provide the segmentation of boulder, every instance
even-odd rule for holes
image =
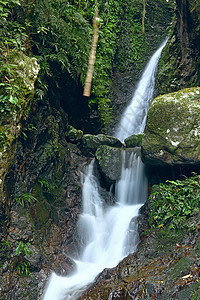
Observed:
[[[105,180],[109,185],[114,183],[115,181],[120,179],[121,173],[121,165],[122,151],[124,151],[120,148],[116,148],[105,145],[102,145],[98,147],[96,152],[95,155],[97,162],[98,168],[100,172]]]
[[[72,143],[76,143],[81,140],[81,139],[83,135],[83,131],[77,129],[70,125],[69,126],[68,124],[67,129],[65,133],[66,139],[67,141]]]
[[[135,134],[133,135],[132,135],[124,140],[124,142],[127,148],[140,147],[141,147],[142,142],[143,134]]]
[[[200,87],[192,88],[185,89],[172,93],[159,96],[155,98],[150,107],[147,118],[147,122],[142,143],[142,156],[145,163],[152,165],[200,165]]]
[[[140,148],[131,148],[127,149],[121,148],[111,147],[106,145],[102,145],[98,147],[96,152],[95,155],[97,161],[97,165],[99,170],[107,184],[110,185],[114,183],[118,180],[120,179],[121,175],[122,159],[125,157],[125,166],[126,166],[129,160],[130,155],[134,152],[138,155],[140,155]],[[124,152],[126,152],[126,156],[124,156],[123,157]]]
[[[122,143],[116,138],[106,135],[102,134],[94,135],[89,134],[85,134],[82,138],[82,149],[85,154],[91,156],[91,154],[93,155],[96,151],[98,146],[102,145],[106,145],[114,147],[122,147]]]

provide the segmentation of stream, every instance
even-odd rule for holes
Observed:
[[[105,204],[99,193],[99,184],[93,172],[94,162],[93,159],[82,175],[82,192],[83,210],[78,222],[78,227],[80,230],[80,235],[81,241],[84,246],[79,260],[75,260],[76,265],[76,269],[75,273],[68,277],[57,276],[54,272],[50,277],[46,291],[42,300],[75,300],[85,289],[88,284],[94,281],[95,277],[105,268],[110,268],[114,267],[125,257],[130,253],[135,251],[139,240],[137,226],[137,218],[140,208],[144,203],[146,199],[147,189],[147,180],[144,173],[144,166],[138,152],[133,150],[132,155],[127,155],[126,150],[122,151],[122,156],[121,179],[116,183],[115,192],[115,204],[111,205]],[[119,125],[114,136],[123,141],[127,137],[133,134],[143,133],[146,122],[147,112],[153,98],[156,71],[158,62],[162,51],[167,41],[165,41],[153,55],[147,65],[145,69],[130,103],[123,114]]]

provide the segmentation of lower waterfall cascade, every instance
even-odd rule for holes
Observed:
[[[133,151],[131,155],[127,155],[126,150],[122,150],[122,155],[121,178],[116,184],[115,189],[115,205],[105,204],[100,195],[98,182],[93,173],[94,160],[92,160],[84,174],[82,174],[82,192],[83,210],[78,222],[78,226],[80,233],[80,237],[81,241],[84,246],[81,254],[79,260],[75,260],[76,265],[76,269],[75,273],[68,277],[62,277],[52,273],[46,290],[44,295],[43,300],[74,300],[78,298],[85,289],[88,284],[92,282],[95,278],[103,269],[115,267],[120,261],[130,253],[135,251],[139,240],[137,226],[137,218],[140,207],[144,204],[147,194],[147,180],[144,173],[144,166],[138,153],[138,151]],[[122,141],[131,134],[142,133],[145,126],[147,112],[153,97],[156,69],[161,53],[167,41],[165,41],[159,48],[152,57],[146,67],[130,104],[125,111],[115,135],[118,138]]]

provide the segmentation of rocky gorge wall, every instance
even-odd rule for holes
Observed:
[[[80,170],[88,159],[81,155],[76,146],[68,144],[65,138],[65,131],[67,127],[67,116],[62,109],[50,106],[48,99],[36,103],[32,102],[33,96],[28,98],[32,106],[28,114],[23,111],[18,116],[16,124],[12,124],[12,139],[9,145],[12,153],[6,151],[10,166],[5,169],[4,164],[5,160],[1,158],[2,168],[4,172],[5,181],[2,200],[1,207],[1,299],[38,299],[42,294],[51,269],[60,274],[65,274],[73,269],[73,264],[65,253],[74,253],[77,244],[74,235],[77,218],[80,208],[81,189]],[[13,135],[19,126],[18,135]],[[27,85],[22,81],[21,89]],[[30,77],[33,75],[30,70]]]
[[[199,82],[200,74],[199,76],[200,63],[199,59],[200,53],[200,29],[199,25],[200,5],[199,1],[193,0],[176,0],[176,12],[175,25],[167,46],[163,53],[160,63],[158,71],[157,80],[157,87],[159,94],[163,94],[184,88],[194,86],[200,85],[200,80]]]

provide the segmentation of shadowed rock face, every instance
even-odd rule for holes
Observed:
[[[154,99],[150,107],[147,118],[147,123],[144,134],[144,137],[142,141],[142,153],[144,162],[150,165],[200,165],[200,121],[199,117],[200,107],[200,88],[189,88],[173,93],[160,96]]]
[[[199,18],[200,12],[200,2],[195,0],[176,0],[176,18],[173,33],[168,42],[167,46],[163,52],[162,56],[162,60],[160,61],[156,83],[157,89],[160,94],[166,93],[178,90],[185,87],[194,86],[200,85],[200,64],[199,60],[200,50],[200,28],[199,24],[200,22]]]

